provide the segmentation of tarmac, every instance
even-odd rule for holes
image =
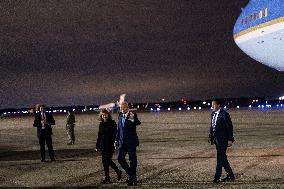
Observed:
[[[142,123],[137,129],[140,140],[140,145],[137,150],[138,160],[137,176],[138,174],[138,186],[133,188],[267,188],[284,188],[284,110],[269,110],[263,111],[242,109],[240,110],[229,110],[234,127],[235,142],[232,147],[228,149],[228,158],[236,177],[236,181],[223,183],[217,185],[212,183],[216,164],[216,148],[207,142],[210,123],[210,111],[173,112],[145,113],[138,112],[138,116]],[[65,129],[66,115],[54,115],[57,124],[53,129],[53,141],[56,161],[43,163],[40,160],[39,144],[36,135],[36,128],[32,127],[33,116],[0,118],[0,188],[24,188],[127,188],[125,181],[127,177],[124,172],[122,181],[118,182],[114,171],[110,169],[112,183],[105,185],[99,184],[104,175],[100,153],[95,151],[98,128],[97,113],[86,113],[84,114],[75,114],[76,118],[75,134],[76,138],[75,145],[67,145],[67,134]],[[113,118],[117,119],[117,114],[113,114]],[[114,154],[113,158],[118,165]],[[226,175],[223,170],[223,177]]]

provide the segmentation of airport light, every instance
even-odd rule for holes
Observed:
[[[213,107],[209,108],[212,110],[213,110]]]
[[[261,108],[261,105],[258,105],[258,108]]]
[[[237,106],[237,109],[241,108],[239,107],[241,106]]]
[[[194,107],[194,111],[195,110],[198,108]]]
[[[268,104],[266,106],[267,108],[271,108],[272,106]]]
[[[187,110],[190,111],[190,107],[187,107]]]
[[[172,110],[170,109],[172,108],[168,108],[168,111]]]
[[[261,108],[264,108],[264,105],[261,105]]]
[[[203,102],[204,106],[207,102],[205,101]]]
[[[179,107],[178,110],[181,111],[183,109]]]
[[[197,109],[201,110],[203,108],[200,107]]]
[[[160,108],[157,108],[158,113],[160,110]]]
[[[206,105],[210,106],[212,104],[209,103]]]
[[[152,108],[150,108],[151,113],[153,111],[155,110]]]
[[[279,104],[277,104],[276,107],[279,108]]]
[[[227,106],[224,106],[224,109],[227,109]]]
[[[7,115],[6,111],[5,113],[4,111],[3,115]]]
[[[249,108],[252,108],[252,105],[249,105]]]

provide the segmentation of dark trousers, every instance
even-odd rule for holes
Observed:
[[[222,174],[222,167],[224,167],[225,171],[226,171],[228,176],[230,177],[234,177],[234,175],[231,168],[227,158],[226,152],[227,148],[227,146],[222,146],[216,145],[217,155],[217,164],[216,168],[215,179],[220,179],[220,178]]]
[[[137,181],[136,173],[137,163],[136,146],[126,147],[128,146],[122,145],[119,148],[118,161],[121,166],[125,171],[128,174],[130,182],[131,181]],[[129,158],[130,165],[127,164],[125,157],[128,152]]]
[[[75,140],[74,127],[74,125],[69,125],[65,128],[67,129],[68,140],[71,144],[73,142],[74,144]]]
[[[106,151],[102,150],[101,152],[102,158],[103,168],[104,166],[105,177],[109,178],[110,177],[109,174],[109,165],[117,174],[119,171],[119,170],[115,163],[112,160],[113,151],[111,152]]]
[[[49,155],[51,160],[55,159],[54,158],[54,154],[52,142],[52,138],[51,135],[43,132],[43,133],[40,134],[39,139],[40,149],[41,155],[41,159],[44,160],[45,160],[45,143],[46,143],[48,150]]]

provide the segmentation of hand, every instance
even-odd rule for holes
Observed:
[[[208,141],[208,143],[212,145],[214,144],[213,138],[212,140],[209,136]]]
[[[228,147],[231,147],[233,143],[232,141],[228,141]]]
[[[41,120],[42,127],[43,126],[47,123],[43,120]]]
[[[207,142],[211,144],[211,137],[210,139],[209,137]]]

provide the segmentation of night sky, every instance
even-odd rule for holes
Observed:
[[[213,98],[277,96],[284,95],[284,72],[280,72],[256,62],[243,53],[234,43],[232,33],[235,22],[242,8],[247,4],[248,0],[213,0],[143,0],[139,1],[123,0],[116,1],[110,0],[99,1],[91,0],[63,1],[9,0],[0,2],[0,108],[13,108],[28,107],[38,103],[44,103],[50,106],[73,105],[86,105],[106,103],[118,100],[120,93],[126,93],[128,101],[135,102],[153,102],[160,101],[163,97],[167,101],[176,101],[183,97],[189,100],[200,100]]]

